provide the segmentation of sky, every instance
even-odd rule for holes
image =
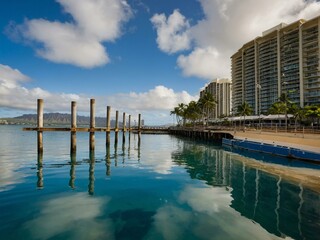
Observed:
[[[169,112],[181,102],[186,103],[198,99],[200,90],[210,81],[216,78],[231,78],[231,63],[230,58],[242,45],[282,22],[291,23],[303,18],[308,20],[320,15],[320,2],[315,0],[152,0],[0,0],[0,117],[13,117],[28,113],[36,113],[37,98],[44,98],[44,112],[70,112],[70,101],[77,101],[79,115],[88,115],[90,98],[96,98],[96,116],[105,116],[107,105],[111,106],[113,112],[117,110],[131,114],[134,120],[140,112],[147,125],[157,125],[173,123],[174,119]]]

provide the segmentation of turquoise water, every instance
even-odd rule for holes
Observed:
[[[267,155],[250,156],[232,152],[210,143],[199,143],[166,135],[142,135],[139,143],[137,135],[127,135],[124,143],[120,133],[118,144],[114,145],[114,137],[112,133],[110,149],[105,147],[105,133],[96,133],[96,148],[94,154],[88,151],[89,133],[77,133],[77,153],[74,157],[69,155],[70,137],[69,133],[57,132],[44,132],[44,156],[38,156],[36,150],[36,132],[22,132],[19,126],[0,126],[0,239],[275,239],[279,238],[296,239],[320,239],[320,200],[318,188],[309,187],[302,182],[294,182],[278,174],[274,174],[250,164],[254,157],[267,165],[276,162],[289,171],[292,168],[310,169],[320,176],[319,166],[272,157],[272,162]]]

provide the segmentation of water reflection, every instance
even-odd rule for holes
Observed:
[[[73,189],[75,189],[75,174],[76,158],[76,154],[74,151],[72,154],[71,152],[70,163],[70,175],[69,186]]]
[[[43,187],[43,153],[39,153],[37,159],[37,185],[38,189],[42,189]]]
[[[225,192],[231,189],[231,199],[230,206],[244,216],[260,224],[263,228],[279,237],[289,236],[295,239],[313,239],[320,234],[319,223],[320,225],[320,199],[318,189],[312,189],[305,185],[303,178],[298,184],[291,181],[280,174],[270,173],[264,169],[258,169],[251,166],[248,162],[240,160],[239,156],[216,148],[184,142],[179,150],[172,153],[172,157],[177,164],[186,166],[187,171],[191,177],[203,180],[209,185],[217,187],[222,185]],[[290,172],[290,167],[285,170]]]
[[[106,150],[106,175],[109,176],[111,175],[111,157],[110,159],[111,154],[110,149],[110,145],[107,145]]]
[[[26,235],[22,238],[37,239],[50,239],[56,237],[63,239],[113,239],[113,227],[112,222],[107,219],[98,218],[103,215],[103,206],[109,202],[110,198],[107,197],[103,198],[92,198],[83,193],[75,193],[70,196],[55,196],[55,198],[45,202],[41,207],[39,213],[32,219],[23,224],[22,228],[26,230]],[[28,234],[32,234],[29,238]]]
[[[95,194],[94,193],[94,185],[95,179],[94,175],[95,165],[95,153],[94,151],[90,151],[89,156],[90,154],[89,163],[89,178],[88,193],[91,195]]]

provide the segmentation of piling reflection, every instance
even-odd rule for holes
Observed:
[[[75,174],[76,158],[76,154],[75,152],[70,155],[70,175],[69,186],[73,189],[75,189]]]
[[[70,154],[72,154],[76,153],[76,133],[75,131],[71,131],[70,136],[71,143],[70,144]]]
[[[94,193],[94,185],[95,179],[94,175],[95,163],[95,153],[94,151],[90,151],[89,156],[89,178],[88,193],[91,195],[95,194]]]
[[[125,164],[125,140],[126,136],[124,131],[122,137],[122,164]]]
[[[131,133],[129,130],[128,137],[128,159],[130,159],[131,144]]]
[[[106,165],[106,175],[109,176],[111,175],[111,161],[110,157],[111,153],[110,148],[110,144],[106,146],[106,159],[105,157]]]
[[[38,189],[42,189],[44,187],[43,180],[43,154],[41,151],[39,154],[38,152],[37,161],[37,187]]]
[[[123,166],[126,166],[126,159],[130,159],[132,155],[139,161],[140,159],[140,150],[141,140],[138,141],[138,143],[135,141],[131,142],[131,135],[132,134],[128,133],[128,141],[126,141],[126,133],[121,134],[123,138],[122,140],[121,151],[118,147],[118,133],[115,133],[114,151],[112,155],[112,148],[110,142],[110,134],[107,135],[106,148],[106,152],[104,160],[106,167],[106,176],[111,176],[111,170],[112,161],[114,161],[114,166],[117,167],[118,165],[118,161],[120,160]],[[76,169],[77,164],[81,165],[82,163],[89,164],[89,174],[88,193],[93,196],[94,192],[95,173],[94,175],[96,161],[95,156],[95,151],[89,151],[89,159],[86,158],[81,161],[77,163],[77,154],[75,150],[75,152],[71,151],[70,156],[70,161],[66,161],[60,164],[51,164],[47,165],[51,168],[54,167],[54,168],[64,166],[70,166],[69,179],[68,185],[71,189],[75,189]],[[39,153],[37,160],[37,188],[42,189],[44,185],[43,182],[43,153]],[[134,146],[130,147],[132,143]]]
[[[118,137],[119,133],[117,130],[115,133],[115,138],[114,145],[117,146],[118,144]]]
[[[223,187],[227,191],[231,191],[232,200],[230,206],[244,216],[258,223],[269,232],[280,237],[289,236],[295,239],[313,239],[320,234],[319,223],[320,225],[320,196],[316,189],[312,189],[305,185],[302,179],[300,183],[295,183],[286,179],[280,174],[270,173],[264,169],[258,169],[251,166],[245,162],[238,159],[235,155],[213,147],[204,145],[199,145],[186,142],[182,142],[182,148],[172,154],[173,161],[180,165],[185,165],[188,172],[192,178],[203,180],[209,185],[216,187]]]
[[[141,132],[139,132],[138,135],[138,161],[140,161],[141,155],[140,148],[141,150]]]
[[[114,158],[113,156],[114,160],[114,166],[117,167],[118,165],[118,132],[116,132],[115,135],[114,151]]]

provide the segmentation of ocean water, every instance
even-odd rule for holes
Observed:
[[[35,132],[24,132],[20,126],[0,126],[0,239],[320,239],[320,207],[319,186],[315,184],[308,184],[302,179],[294,178],[289,174],[304,171],[320,176],[320,166],[266,155],[234,152],[212,143],[196,142],[167,135],[142,135],[140,141],[137,135],[127,133],[124,140],[121,132],[116,145],[114,133],[111,134],[111,145],[106,147],[106,133],[95,133],[96,147],[95,152],[89,152],[89,133],[77,133],[77,153],[70,156],[70,133],[60,132],[44,132],[44,155],[37,155],[37,140]],[[283,171],[274,171],[275,167]]]

